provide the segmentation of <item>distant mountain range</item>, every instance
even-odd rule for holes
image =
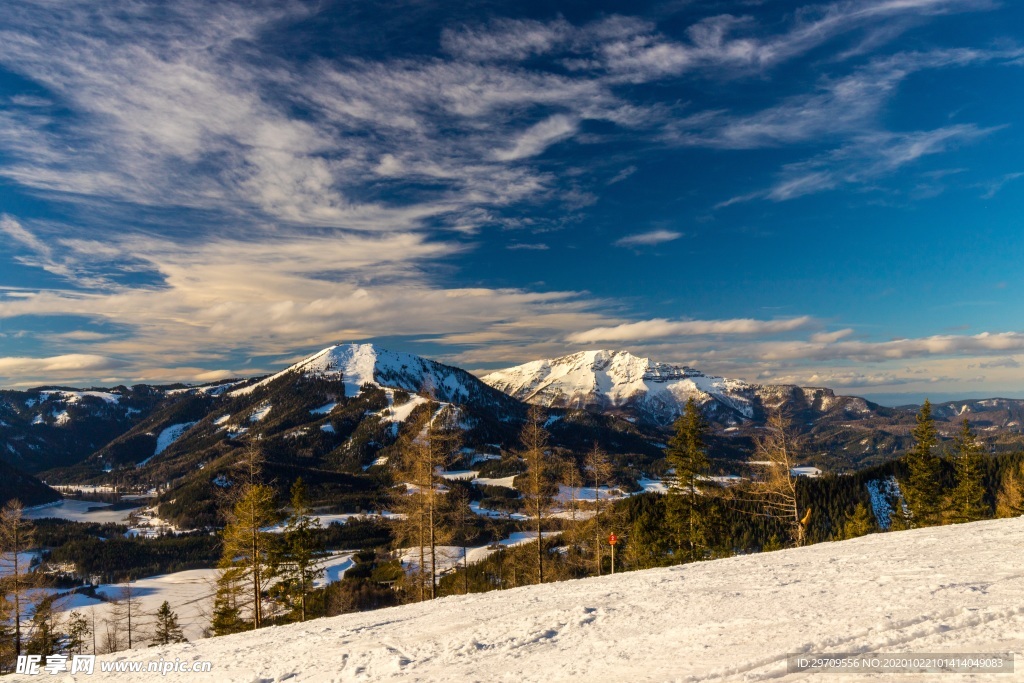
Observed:
[[[770,408],[785,407],[807,439],[805,463],[830,471],[849,470],[892,459],[909,445],[915,409],[883,407],[860,398],[839,396],[829,389],[757,384],[706,375],[695,369],[656,362],[621,351],[590,351],[530,363],[477,377],[463,370],[414,355],[388,351],[369,344],[346,344],[327,348],[273,376],[190,386],[135,386],[84,390],[60,387],[0,392],[0,460],[32,486],[34,501],[56,496],[29,475],[54,483],[102,483],[160,490],[161,513],[185,525],[211,524],[216,515],[215,490],[231,480],[233,463],[248,438],[258,437],[267,455],[269,472],[282,487],[299,476],[312,483],[319,498],[353,510],[376,506],[399,432],[434,401],[453,406],[464,429],[466,462],[514,449],[528,403],[544,406],[553,447],[561,453],[580,453],[597,441],[620,460],[623,476],[635,477],[658,466],[671,424],[690,396],[699,402],[712,426],[710,449],[721,471],[748,459],[753,438]],[[990,450],[1016,450],[1023,445],[1024,400],[984,399],[935,405],[940,433],[950,436],[961,418],[969,418]],[[501,468],[493,458],[479,467]]]

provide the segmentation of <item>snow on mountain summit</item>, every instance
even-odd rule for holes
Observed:
[[[415,393],[426,393],[439,400],[460,405],[480,400],[494,400],[500,393],[493,390],[465,371],[408,353],[385,350],[373,344],[350,343],[330,346],[261,381],[234,391],[231,395],[244,395],[290,374],[337,379],[344,383],[346,396],[355,396],[365,383]]]
[[[633,409],[659,421],[667,421],[679,414],[686,401],[692,396],[700,403],[722,406],[748,418],[753,417],[753,407],[750,396],[753,386],[742,381],[711,376],[689,367],[667,364],[636,356],[626,351],[590,350],[554,359],[539,360],[483,376],[484,382],[521,400],[553,407],[602,410]]]

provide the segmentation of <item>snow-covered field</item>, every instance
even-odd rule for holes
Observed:
[[[210,568],[185,571],[140,579],[131,583],[132,596],[138,598],[139,610],[140,637],[144,640],[154,613],[165,599],[177,614],[185,636],[191,640],[202,638],[204,631],[209,624],[213,597],[218,570]],[[91,618],[93,609],[99,625],[109,616],[112,604],[81,594],[73,594],[58,599],[55,604],[57,610],[63,612],[78,610]],[[325,570],[324,576],[316,581],[317,587],[341,580],[347,570],[353,566],[352,553],[336,553],[321,564]],[[121,599],[125,594],[127,583],[98,585],[97,592],[113,599]]]
[[[141,508],[116,510],[109,510],[110,504],[101,502],[64,499],[56,503],[25,509],[24,518],[32,519],[57,518],[79,522],[106,523],[122,523],[126,521],[131,513]]]
[[[171,674],[164,680],[233,682],[268,681],[591,681],[803,681],[811,676],[785,673],[788,653],[841,652],[941,653],[1024,651],[1024,572],[1020,568],[1024,518],[885,534],[773,553],[440,600],[175,646],[144,649],[116,656],[141,661],[160,658],[213,661],[211,675]],[[813,677],[825,681],[953,682],[1020,680],[1021,673],[999,676],[859,674]],[[140,680],[139,674],[109,674],[104,680]]]
[[[514,532],[507,538],[501,540],[496,544],[464,548],[457,546],[437,546],[436,551],[437,571],[439,575],[461,566],[465,563],[474,564],[481,562],[498,550],[497,546],[509,548],[534,542],[537,537],[536,532]],[[403,564],[407,571],[416,571],[419,566],[419,547],[407,550],[402,557]],[[559,535],[560,532],[542,532],[545,538]],[[429,574],[429,558],[425,565]],[[429,548],[425,556],[429,557]]]
[[[140,631],[145,631],[154,614],[164,600],[168,601],[172,609],[177,613],[185,636],[191,640],[201,638],[204,630],[208,625],[217,573],[217,569],[198,569],[145,578],[132,582],[130,591],[138,600],[140,614],[135,617],[141,625]],[[102,623],[109,615],[111,604],[80,594],[76,594],[59,599],[55,604],[56,609],[63,612],[79,610],[90,619],[94,609],[98,628],[102,630]],[[114,599],[123,598],[127,584],[105,584],[97,587],[96,591]]]

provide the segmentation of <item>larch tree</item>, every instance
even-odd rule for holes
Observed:
[[[940,523],[941,503],[941,492],[940,485],[941,464],[938,457],[934,452],[938,442],[937,432],[932,418],[930,401],[926,399],[916,417],[916,424],[912,432],[914,445],[906,456],[908,474],[902,489],[911,513],[913,527],[919,527],[932,525]]]
[[[427,516],[427,503],[426,488],[432,485],[433,478],[430,472],[428,458],[424,456],[422,443],[418,443],[418,431],[411,434],[402,434],[400,438],[399,450],[401,457],[401,472],[404,482],[395,493],[395,506],[400,515],[396,542],[403,548],[412,549],[418,557],[417,571],[413,575],[416,591],[421,602],[427,599],[426,563],[428,549]]]
[[[985,492],[984,481],[984,457],[976,436],[972,430],[968,420],[964,419],[954,441],[956,482],[950,501],[950,521],[957,523],[969,522],[984,519],[990,515],[990,510],[984,499]]]
[[[527,419],[520,436],[521,448],[518,454],[526,467],[525,475],[521,475],[523,483],[522,491],[527,512],[532,521],[537,538],[536,571],[537,583],[544,583],[544,560],[543,523],[551,505],[552,497],[551,469],[547,452],[549,436],[544,427],[543,411],[537,406],[531,406],[528,412]]]
[[[118,603],[122,609],[122,613],[125,625],[125,630],[127,638],[127,645],[128,649],[133,648],[137,642],[136,635],[140,629],[139,617],[140,615],[140,603],[137,591],[134,588],[132,580],[130,578],[121,590],[121,594]]]
[[[447,470],[455,460],[461,448],[461,433],[458,427],[458,409],[451,406],[447,406],[433,415],[427,424],[425,446],[423,452],[428,462],[429,474],[426,494],[427,514],[427,526],[430,554],[430,599],[437,597],[437,570],[438,546],[447,542],[451,537],[450,516],[445,514],[446,502],[441,498],[446,494],[441,473]]]
[[[575,527],[576,521],[576,515],[578,506],[579,492],[582,482],[577,462],[574,457],[567,457],[560,462],[559,473],[559,478],[560,484],[564,485],[569,491],[569,503],[570,517],[573,527]]]
[[[469,594],[468,549],[470,534],[473,530],[469,523],[473,515],[470,506],[470,497],[464,485],[460,485],[449,492],[446,497],[446,512],[449,522],[448,526],[461,551],[462,567],[462,594]]]
[[[222,571],[237,567],[245,578],[251,602],[252,628],[257,629],[264,625],[263,595],[271,583],[274,571],[273,562],[272,541],[263,529],[275,523],[278,518],[274,490],[265,484],[247,485],[240,498],[230,512],[228,523],[223,532],[223,554],[221,562]]]
[[[16,661],[14,653],[14,628],[12,620],[13,606],[6,593],[0,590],[0,674],[13,670]],[[0,583],[0,589],[4,589],[2,583]]]
[[[595,441],[592,449],[585,455],[584,468],[589,480],[593,483],[594,491],[594,504],[595,514],[593,520],[595,548],[595,575],[601,576],[602,561],[603,529],[604,531],[602,512],[603,502],[601,498],[601,488],[608,486],[612,473],[611,463],[607,455]]]
[[[705,492],[710,491],[713,483],[709,480],[710,466],[706,450],[707,423],[697,402],[691,397],[686,402],[683,413],[674,424],[675,431],[666,451],[666,459],[674,471],[669,481],[667,510],[671,526],[675,529],[677,561],[700,559],[708,546],[708,512],[707,499],[698,485],[702,486]]]
[[[21,654],[23,641],[22,623],[32,606],[31,591],[35,584],[35,577],[29,570],[25,556],[27,550],[32,546],[33,538],[32,528],[23,515],[23,506],[19,500],[13,499],[6,503],[0,513],[0,564],[3,570],[3,588],[11,604],[11,618],[13,622],[13,649],[15,658]]]
[[[769,413],[764,429],[755,439],[755,463],[760,470],[758,478],[752,483],[752,490],[759,505],[759,514],[778,520],[783,524],[790,540],[798,546],[803,545],[806,539],[806,532],[810,519],[810,508],[804,510],[800,509],[797,491],[797,478],[793,473],[793,468],[797,466],[800,449],[800,442],[792,427],[790,417],[777,409]]]
[[[871,513],[863,502],[858,502],[853,512],[844,524],[842,537],[845,539],[851,539],[860,537],[871,533],[875,530],[876,526],[874,519]]]
[[[996,496],[996,517],[1001,518],[1017,517],[1024,514],[1024,462],[1020,462],[1006,469],[1002,476]]]
[[[437,594],[437,550],[451,535],[444,509],[444,490],[440,474],[454,461],[461,447],[461,435],[458,424],[458,410],[450,406],[439,409],[434,402],[428,404],[424,418],[414,426],[413,433],[404,437],[401,448],[404,477],[407,483],[406,490],[399,500],[400,506],[407,516],[401,534],[404,541],[419,551],[419,574],[418,579],[420,599],[435,598]]]
[[[264,626],[264,613],[263,596],[274,578],[274,562],[273,541],[263,529],[276,523],[279,519],[274,489],[261,482],[263,458],[261,448],[254,442],[249,442],[239,467],[243,480],[233,497],[235,502],[227,512],[227,523],[222,533],[223,549],[220,567],[222,573],[237,570],[231,581],[224,582],[220,587],[226,589],[231,586],[245,585],[251,602],[252,630]]]
[[[177,614],[171,608],[168,601],[165,600],[154,615],[153,645],[164,645],[187,642],[179,623]]]

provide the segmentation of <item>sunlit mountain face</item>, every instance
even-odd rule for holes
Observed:
[[[132,3],[24,1],[5,9],[0,36],[0,385],[13,389],[58,385],[79,387],[211,381],[276,372],[337,340],[373,342],[483,374],[537,360],[608,348],[750,384],[823,387],[893,406],[932,397],[1021,397],[1024,355],[1019,264],[1024,255],[1021,102],[1023,8],[987,0],[848,0],[814,3],[539,3],[142,2]]]

